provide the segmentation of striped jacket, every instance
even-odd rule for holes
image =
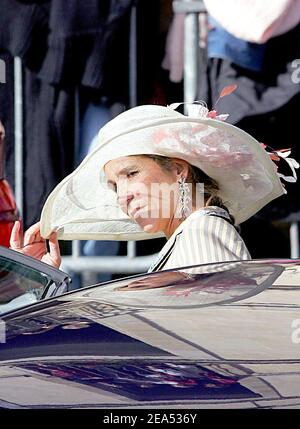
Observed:
[[[234,226],[230,222],[230,218],[227,212],[219,207],[211,206],[194,212],[177,228],[160,252],[157,259],[149,268],[148,272],[171,269],[185,266],[210,263],[252,259],[244,242]],[[187,272],[193,273],[192,269]]]

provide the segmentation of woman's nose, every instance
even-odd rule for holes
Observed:
[[[117,198],[119,204],[123,211],[127,213],[129,204],[132,200],[134,197],[133,193],[132,192],[120,193],[122,192],[118,193]]]

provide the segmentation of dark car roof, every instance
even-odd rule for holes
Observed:
[[[300,261],[282,260],[268,260],[208,265],[186,281],[174,282],[164,287],[148,288],[162,277],[159,273],[132,277],[75,291],[8,314],[3,317],[6,328],[6,344],[0,344],[0,399],[21,406],[42,406],[46,403],[55,406],[128,406],[148,403],[157,406],[185,401],[190,404],[200,406],[240,403],[252,406],[267,404],[279,405],[288,400],[300,405],[300,345],[297,341],[300,299]],[[5,380],[4,374],[14,374],[14,394]],[[52,397],[52,384],[59,384],[64,396]],[[142,290],[129,290],[125,287],[139,280]],[[22,394],[26,374],[26,390],[33,394]]]

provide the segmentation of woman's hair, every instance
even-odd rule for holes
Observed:
[[[189,170],[187,179],[193,184],[202,183],[204,187],[204,196],[205,206],[217,206],[227,211],[230,217],[230,219],[233,225],[235,224],[235,219],[230,213],[228,209],[224,204],[222,200],[218,195],[219,188],[218,183],[199,168],[188,163]],[[169,171],[171,171],[173,167],[173,158],[157,155],[144,155],[153,160],[159,164],[163,168]]]

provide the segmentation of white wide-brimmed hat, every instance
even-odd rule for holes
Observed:
[[[103,168],[108,161],[124,156],[150,154],[182,159],[199,168],[218,183],[220,197],[238,224],[246,220],[272,200],[285,193],[275,166],[269,155],[260,143],[244,131],[217,118],[213,119],[209,117],[207,109],[200,104],[192,104],[186,116],[174,110],[175,106],[144,105],[133,108],[117,116],[101,129],[98,136],[98,145],[83,161],[74,172],[64,179],[52,192],[45,203],[41,217],[41,233],[46,239],[54,229],[58,232],[58,239],[138,240],[160,237],[163,233],[153,234],[147,233],[120,209],[116,194],[107,186]]]

